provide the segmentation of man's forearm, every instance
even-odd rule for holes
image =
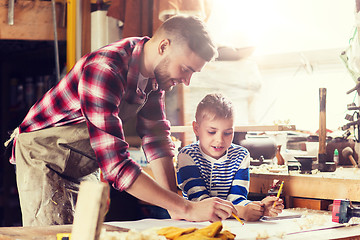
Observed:
[[[142,171],[135,181],[126,191],[136,197],[146,202],[159,206],[168,210],[172,219],[184,219],[190,221],[220,221],[230,217],[232,212],[238,214],[231,202],[218,198],[210,198],[197,202],[191,202],[173,192],[163,188],[155,182],[155,180]]]
[[[147,174],[145,172],[141,172],[141,173],[132,185],[126,191],[132,195],[144,201],[164,208],[171,211],[178,212],[182,212],[186,211],[186,204],[188,202],[177,194],[173,192],[163,188],[156,182]]]
[[[177,189],[175,175],[175,169],[173,163],[173,159],[170,157],[163,157],[165,158],[160,158],[152,161],[150,162],[150,166],[153,173],[153,175],[158,184],[166,189],[170,190],[177,193]]]

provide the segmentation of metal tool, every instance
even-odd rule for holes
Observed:
[[[350,200],[340,199],[336,199],[333,201],[332,220],[333,222],[342,223],[347,223],[353,217],[360,217],[360,208],[356,208],[351,204]]]
[[[56,79],[58,83],[60,80],[60,73],[59,58],[58,41],[57,30],[57,26],[56,9],[56,5],[55,0],[51,0],[52,6],[53,23],[54,41],[55,62],[56,74]]]
[[[357,90],[359,94],[360,84],[360,82],[359,82],[354,86],[356,87],[354,87],[345,93],[349,94],[356,90]]]
[[[353,151],[351,147],[347,147],[342,150],[342,154],[345,159],[348,159],[349,158],[353,166],[353,167],[357,168],[358,166],[358,165],[355,160],[353,156]]]
[[[8,5],[8,25],[14,25],[14,8],[15,0],[9,0]]]
[[[268,221],[281,220],[292,219],[296,218],[300,218],[303,216],[300,214],[294,214],[294,215],[278,216],[274,217],[264,216],[259,219],[262,221]]]
[[[336,226],[332,226],[315,229],[305,230],[294,232],[288,233],[285,235],[303,234],[301,233],[311,232],[320,231],[324,230],[335,229],[339,228],[348,227],[348,226],[349,225],[338,225]],[[349,226],[357,226],[359,224],[350,224]]]

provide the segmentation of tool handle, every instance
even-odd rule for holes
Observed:
[[[349,158],[353,166],[353,167],[357,168],[358,166],[353,156],[351,155],[349,155]]]
[[[14,25],[14,8],[15,0],[9,0],[8,5],[8,25]]]
[[[319,124],[319,154],[326,154],[326,88],[319,88],[319,101],[320,105]]]
[[[348,208],[348,214],[349,218],[354,217],[360,217],[360,208]]]

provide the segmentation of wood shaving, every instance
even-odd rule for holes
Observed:
[[[265,230],[261,231],[260,230],[257,234],[256,238],[257,240],[264,239],[268,239],[270,237],[267,231]]]
[[[263,164],[259,166],[251,166],[250,173],[269,173],[273,172],[280,173],[287,173],[288,171],[287,166],[285,165],[275,165]]]
[[[274,238],[281,239],[285,237],[286,233],[284,232],[280,232],[269,234],[267,234],[269,233],[265,230],[261,231],[258,231],[257,233],[256,240],[266,239],[270,238]]]
[[[302,216],[302,217],[298,219],[294,219],[294,220],[298,225],[301,231],[302,230],[307,230],[309,229],[323,226],[329,222],[331,222],[331,214],[328,213],[330,212],[326,212],[319,210],[306,209],[305,212],[303,208],[294,208],[293,211],[296,212],[296,211],[301,212]]]
[[[104,229],[102,229],[99,240],[166,240],[166,237],[159,235],[156,233],[156,229],[152,229],[146,230],[140,232],[135,230],[130,229],[128,232],[123,232],[107,231]]]
[[[360,218],[358,217],[352,217],[349,221],[348,223],[349,225],[354,224],[360,224]]]

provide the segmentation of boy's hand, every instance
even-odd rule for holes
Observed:
[[[264,205],[262,202],[258,201],[254,201],[249,203],[245,206],[238,206],[237,209],[240,214],[239,215],[239,216],[247,221],[256,221],[260,219],[264,214]]]
[[[281,213],[284,208],[283,201],[283,200],[274,196],[268,196],[261,201],[264,205],[264,216],[269,216],[274,217]],[[275,207],[274,205],[275,202]]]

